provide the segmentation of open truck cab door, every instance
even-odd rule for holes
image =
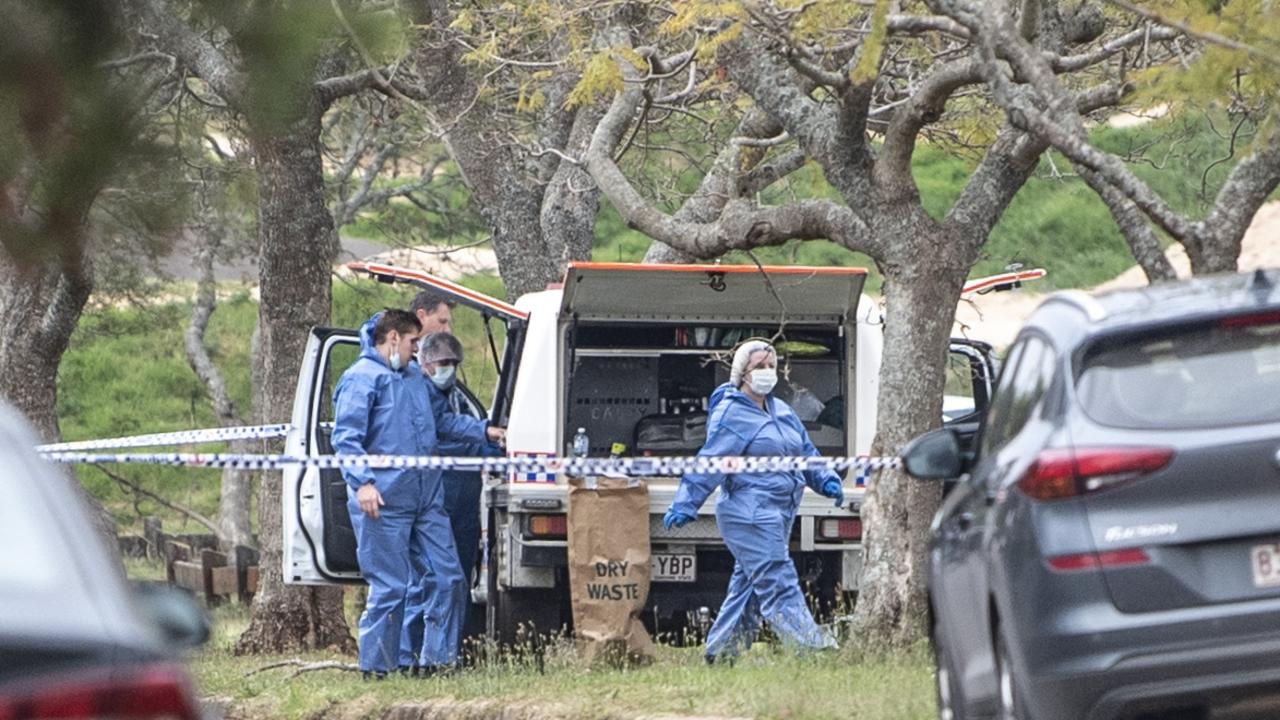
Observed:
[[[282,506],[284,580],[289,584],[362,583],[356,558],[355,538],[347,508],[347,488],[340,470],[290,467],[283,471]],[[360,354],[359,338],[354,330],[316,327],[311,330],[300,370],[292,415],[292,429],[286,439],[285,454],[313,457],[332,454],[333,391],[340,376]],[[467,389],[458,385],[479,415],[488,415],[494,424],[505,424],[514,371],[528,314],[502,301],[426,273],[374,263],[351,263],[347,267],[383,282],[404,282],[440,293],[451,300],[480,312],[487,319],[503,323],[506,330],[506,352],[500,363],[499,382],[491,412]],[[490,333],[490,346],[497,363],[498,349]]]

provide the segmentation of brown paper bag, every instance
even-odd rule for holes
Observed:
[[[570,478],[568,521],[568,556],[572,609],[579,654],[589,662],[605,662],[616,666],[649,662],[655,655],[655,647],[640,618],[649,591],[650,571],[649,501],[647,487],[641,480],[602,478]]]

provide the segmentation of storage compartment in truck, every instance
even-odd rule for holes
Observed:
[[[591,456],[607,456],[614,442],[626,445],[626,455],[671,456],[695,454],[705,442],[707,401],[714,388],[728,380],[731,351],[742,339],[773,335],[773,330],[755,327],[615,324],[579,325],[569,333],[572,370],[567,379],[568,395],[564,441],[567,450],[578,427],[587,429]],[[843,339],[834,328],[788,328],[787,341],[780,341],[779,383],[773,394],[793,407],[822,454],[846,455],[845,406],[845,380],[840,368],[847,365]]]

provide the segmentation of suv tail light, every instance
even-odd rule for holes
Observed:
[[[1221,327],[1228,328],[1234,328],[1267,325],[1280,324],[1280,312],[1272,311],[1267,312],[1227,317],[1222,319],[1219,323]]]
[[[862,524],[860,518],[824,518],[819,521],[819,534],[822,539],[829,540],[853,540],[860,539],[862,535]]]
[[[0,720],[60,720],[106,718],[117,720],[140,720],[164,718],[168,720],[197,720],[200,716],[185,671],[177,665],[163,664],[133,669],[115,669],[88,674],[56,677],[35,686],[25,682],[20,687],[0,688]]]
[[[1118,486],[1165,467],[1174,455],[1173,449],[1161,447],[1082,447],[1073,449],[1054,449],[1042,451],[1016,485],[1025,493],[1036,500],[1052,500],[1089,494]]]
[[[1058,556],[1048,558],[1048,563],[1052,569],[1062,572],[1083,571],[1104,568],[1121,567],[1146,564],[1150,562],[1150,557],[1142,548],[1130,548],[1132,549],[1113,550],[1100,553],[1088,553],[1073,555]]]
[[[529,531],[531,535],[542,537],[567,537],[567,516],[562,514],[556,515],[532,515],[529,520]]]

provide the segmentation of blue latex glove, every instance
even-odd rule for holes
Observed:
[[[663,525],[665,529],[679,528],[694,520],[693,516],[672,509],[667,511],[663,519]]]
[[[827,497],[835,499],[835,506],[840,508],[844,503],[844,496],[842,484],[838,479],[827,479],[822,486],[822,494]]]

